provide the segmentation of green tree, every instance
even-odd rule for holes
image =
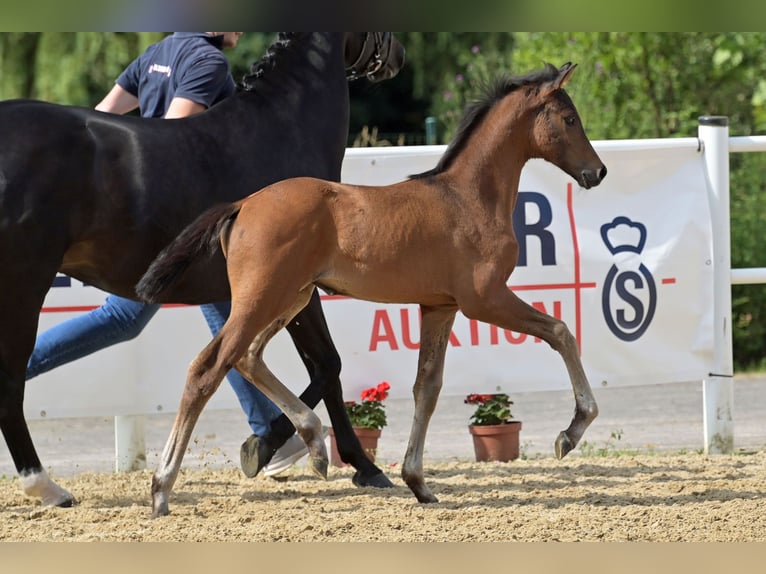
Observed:
[[[93,106],[100,100],[126,65],[150,44],[163,37],[162,33],[98,33],[86,32],[70,33],[45,32],[41,33],[13,33],[0,35],[0,74],[4,80],[0,85],[0,98],[31,98],[65,104]]]
[[[422,98],[422,115],[408,123],[416,129],[423,130],[425,115],[433,115],[437,120],[437,132],[440,143],[446,143],[450,140],[465,105],[475,95],[486,75],[493,74],[505,68],[514,45],[514,35],[509,33],[441,32],[412,32],[399,35],[407,51],[407,61],[403,75],[411,75],[411,89],[414,99]],[[381,90],[394,89],[395,81],[388,85],[381,84]]]
[[[515,33],[512,51],[498,50],[492,35],[453,61],[440,91],[435,90],[431,105],[443,115],[459,110],[487,77],[503,72],[523,73],[539,68],[547,61],[559,66],[568,60],[580,65],[568,89],[576,98],[583,119],[593,139],[613,139],[688,136],[696,134],[698,117],[702,115],[727,115],[736,134],[748,134],[758,127],[766,127],[766,55],[761,48],[766,37],[763,33],[543,33]],[[453,99],[453,107],[444,104],[444,100],[456,94],[466,96]],[[441,114],[440,120],[449,123]]]

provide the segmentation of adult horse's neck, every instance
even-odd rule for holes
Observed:
[[[527,89],[519,89],[512,92],[492,106],[471,134],[462,149],[455,157],[445,175],[456,183],[456,188],[466,195],[478,196],[487,206],[495,210],[498,218],[504,220],[511,217],[516,200],[521,171],[532,155],[529,139],[534,116],[524,104]]]
[[[280,178],[306,175],[338,180],[348,135],[349,109],[349,92],[345,72],[344,33],[283,33],[272,45],[265,56],[252,67],[252,72],[242,80],[238,94],[210,110],[210,122],[228,126],[226,149],[221,154],[234,159],[243,152],[259,156],[269,167],[269,173]],[[264,186],[274,181],[257,178],[250,185]],[[280,141],[278,154],[272,150],[274,141]],[[240,149],[233,149],[230,142],[238,142]],[[291,150],[294,155],[286,155],[284,150]]]
[[[295,78],[305,78],[304,74],[315,75],[324,78],[335,75],[345,76],[344,33],[286,33],[282,32],[269,48],[264,56],[252,66],[251,73],[243,78],[240,86],[241,90],[259,93],[269,93],[275,90],[289,91]],[[318,86],[312,82],[309,82],[309,86]]]

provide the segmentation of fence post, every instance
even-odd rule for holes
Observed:
[[[733,452],[734,445],[733,430],[733,363],[731,301],[730,211],[729,146],[729,122],[726,116],[703,116],[699,118],[698,135],[702,145],[707,181],[707,190],[711,216],[713,244],[714,292],[714,354],[712,371],[703,382],[704,434],[704,450],[706,454],[727,454]]]
[[[432,116],[425,117],[426,145],[435,145],[437,140],[436,123],[436,118]]]
[[[115,453],[116,457],[115,472],[122,472],[146,469],[146,464],[144,415],[132,415],[128,416],[114,416],[115,440]]]

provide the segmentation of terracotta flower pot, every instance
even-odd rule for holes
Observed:
[[[476,461],[482,462],[487,461],[493,461],[506,462],[517,459],[519,455],[519,435],[522,425],[521,421],[512,421],[505,424],[480,426],[470,425],[468,427],[473,439]]]
[[[381,429],[373,429],[354,427],[354,431],[359,440],[366,455],[371,461],[375,461],[378,440],[381,435]],[[333,429],[331,428],[329,432],[331,443],[331,464],[337,467],[349,466],[342,461],[339,454]]]

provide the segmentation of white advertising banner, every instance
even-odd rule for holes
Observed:
[[[712,243],[703,158],[694,146],[638,149],[594,144],[610,173],[599,187],[586,191],[560,170],[542,161],[531,161],[523,170],[514,220],[521,257],[507,285],[531,305],[564,320],[580,344],[584,367],[593,386],[651,384],[704,379],[710,371],[713,353],[712,314],[713,288]],[[175,306],[162,309],[136,340],[107,349],[33,379],[27,386],[25,409],[27,417],[135,414],[177,410],[189,362],[211,338],[199,308]],[[342,378],[346,400],[358,399],[361,390],[385,380],[391,384],[391,396],[411,397],[418,354],[419,316],[418,305],[384,305],[324,295],[322,307],[343,362]],[[562,359],[547,344],[525,335],[470,321],[458,313],[447,353],[443,393],[461,395],[473,392],[555,390],[571,388]],[[349,149],[344,163],[342,181],[375,185],[393,183],[434,166],[444,149],[441,145],[400,148]],[[60,275],[46,299],[40,321],[41,331],[99,305],[107,294]],[[281,333],[270,344],[265,354],[270,367],[293,391],[300,392],[309,380],[286,331]],[[225,382],[206,408],[229,408],[238,406],[234,394]]]

